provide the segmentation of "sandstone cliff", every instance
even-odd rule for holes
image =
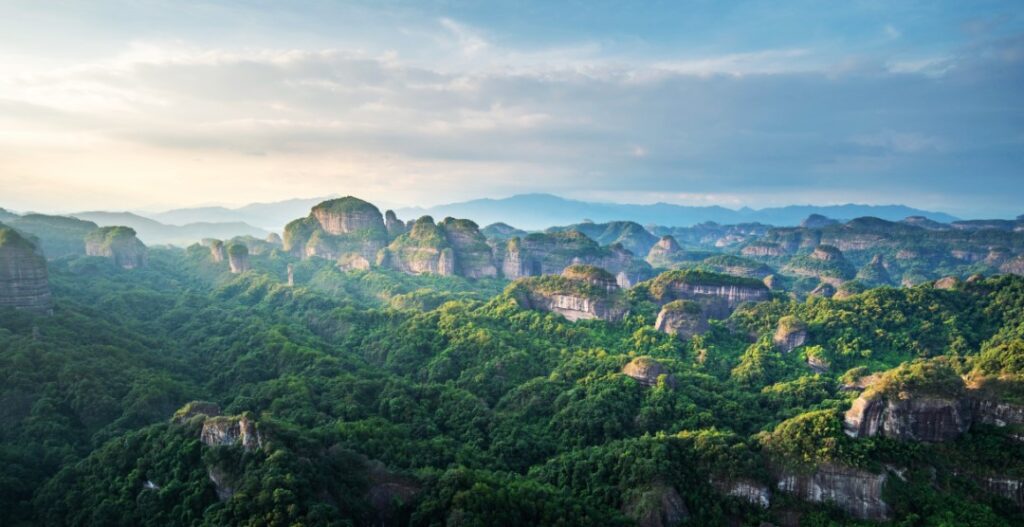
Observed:
[[[223,241],[216,239],[205,239],[200,243],[204,246],[209,248],[211,256],[214,262],[221,263],[227,259],[226,247]]]
[[[134,230],[128,227],[117,226],[113,227],[101,227],[89,233],[85,238],[86,255],[109,258],[118,266],[125,269],[136,269],[144,266],[147,259],[147,250],[145,245],[137,238]]]
[[[889,505],[882,499],[882,490],[888,476],[884,473],[876,474],[855,468],[833,464],[824,464],[817,467],[811,473],[784,472],[780,475],[777,487],[780,491],[794,494],[804,500],[815,503],[833,502],[836,506],[858,519],[874,521],[883,521],[889,519],[890,515]]]
[[[806,324],[795,317],[791,316],[786,316],[779,319],[776,331],[773,336],[773,343],[784,353],[789,353],[806,342],[807,334]]]
[[[614,283],[614,278],[606,271],[598,269],[603,275],[599,279],[583,278],[578,268],[568,272],[568,276],[529,277],[517,280],[506,289],[506,293],[512,296],[521,307],[557,313],[571,321],[591,319],[599,319],[609,321],[620,321],[628,312],[628,305],[617,285],[609,285]],[[594,285],[599,281],[603,285]]]
[[[664,273],[647,283],[650,295],[655,302],[664,304],[677,300],[690,300],[700,303],[705,313],[711,318],[723,319],[728,317],[734,309],[742,303],[763,301],[769,299],[769,291],[762,281],[753,279],[700,271],[690,270],[686,271],[671,271]]]
[[[226,251],[228,256],[229,269],[232,274],[239,274],[250,270],[249,252],[247,247],[243,244],[235,244],[227,245]]]
[[[455,270],[457,275],[473,278],[495,277],[498,273],[491,248],[475,223],[469,220],[463,219],[446,218],[440,225],[448,244],[452,247],[455,258]]]
[[[649,387],[656,386],[660,377],[664,376],[666,386],[674,387],[676,383],[675,379],[670,372],[659,362],[649,357],[637,357],[626,364],[623,368],[622,373],[643,385]]]
[[[259,432],[257,425],[248,414],[238,416],[220,416],[208,417],[203,423],[200,437],[200,441],[207,446],[230,446],[237,445],[248,451],[261,448],[263,440]]]
[[[388,209],[385,213],[385,225],[389,238],[393,239],[406,232],[407,232],[407,227],[405,223],[397,218],[396,212]]]
[[[43,313],[51,312],[53,304],[50,290],[46,260],[35,244],[11,228],[0,225],[0,307],[7,307]]]
[[[650,267],[645,263],[635,261],[632,254],[620,245],[616,244],[603,248],[583,233],[571,230],[551,233],[533,233],[521,238],[517,237],[510,239],[496,252],[505,277],[511,279],[522,277],[559,274],[567,267],[574,264],[587,264],[603,268],[615,275],[625,272],[624,280],[629,281],[631,277],[640,275],[641,267],[644,271]]]
[[[437,226],[431,216],[424,216],[416,220],[409,232],[398,237],[382,252],[378,261],[380,265],[392,268],[410,274],[434,274],[446,276],[455,274],[455,255],[442,227]]]
[[[864,437],[883,436],[901,440],[912,440],[930,442],[950,441],[957,438],[969,429],[972,422],[972,406],[967,397],[962,379],[947,366],[936,362],[917,362],[905,364],[885,373],[860,396],[845,414],[844,429],[850,437]]]
[[[683,339],[688,339],[708,331],[710,327],[707,317],[699,303],[686,300],[677,300],[663,305],[655,321],[655,329],[671,335],[675,335]]]
[[[376,261],[378,252],[388,244],[388,231],[380,211],[373,205],[357,198],[348,196],[342,198],[326,201],[314,206],[307,217],[290,222],[284,229],[284,250],[298,257],[319,257],[335,261],[347,255],[357,255],[368,262]]]

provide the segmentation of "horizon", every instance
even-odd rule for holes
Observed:
[[[286,6],[157,1],[136,5],[110,0],[52,9],[40,3],[18,0],[0,5],[0,28],[8,41],[0,56],[0,184],[5,190],[2,206],[17,210],[168,210],[214,203],[238,206],[295,195],[319,196],[342,192],[400,208],[526,193],[546,193],[583,201],[765,209],[799,203],[897,204],[966,218],[1016,217],[1024,187],[1024,91],[1024,7],[1014,2],[902,2],[893,6],[851,2],[825,11],[801,2],[696,3],[645,9],[612,4],[355,2],[341,5],[297,1]]]
[[[734,206],[716,204],[694,205],[661,201],[651,202],[625,202],[577,199],[546,192],[528,192],[497,197],[480,197],[454,202],[439,202],[425,205],[417,204],[410,205],[392,204],[387,205],[368,199],[364,200],[379,208],[382,213],[387,210],[425,210],[470,202],[491,201],[501,201],[525,197],[548,197],[588,204],[632,206],[646,206],[663,205],[698,208],[719,208],[735,212],[749,211],[758,212],[767,210],[791,208],[862,207],[878,208],[891,207],[903,207],[917,209],[923,212],[953,216],[958,220],[976,220],[991,219],[1012,220],[1024,214],[962,216],[943,210],[921,209],[899,202],[885,203],[832,202],[818,203],[793,203],[760,207],[753,207],[748,205]],[[273,205],[295,201],[324,201],[350,195],[363,200],[362,196],[340,193],[335,193],[330,195],[303,197],[291,197],[273,201],[257,201],[238,204],[222,203],[209,203],[164,209],[53,209],[49,210],[19,209],[4,206],[0,202],[0,209],[21,215],[30,214],[39,214],[59,216],[68,216],[78,214],[105,213],[114,214],[132,214],[155,221],[150,215],[158,215],[181,211],[204,209],[221,209],[234,212],[252,206]],[[854,218],[832,218],[849,220]]]

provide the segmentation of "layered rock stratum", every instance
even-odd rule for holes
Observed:
[[[18,309],[42,313],[51,312],[53,305],[46,260],[42,253],[34,243],[13,229],[0,224],[0,307],[12,307]]]
[[[147,248],[137,237],[135,231],[128,227],[116,226],[98,228],[85,236],[85,249],[87,255],[109,258],[118,266],[125,269],[135,269],[145,266],[147,259]]]

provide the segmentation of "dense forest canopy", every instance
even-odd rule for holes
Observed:
[[[770,292],[760,279],[715,273],[705,267],[665,272],[636,286],[619,288],[612,273],[578,265],[564,275],[519,279],[409,274],[390,268],[342,269],[331,259],[303,257],[273,244],[241,239],[234,242],[177,248],[149,248],[146,264],[129,270],[109,258],[76,254],[52,259],[47,266],[54,300],[52,314],[3,308],[0,323],[0,525],[737,525],[863,525],[879,522],[903,526],[1024,525],[1024,431],[1024,277],[1005,275],[935,286],[863,288],[837,299]],[[731,316],[708,319],[699,334],[683,337],[654,329],[658,317],[701,317],[702,304],[667,294],[695,284],[756,292],[756,300],[729,306]],[[570,321],[556,313],[523,307],[524,287],[533,293],[586,294],[623,308],[621,318]],[[944,411],[928,429],[899,419],[928,407]],[[952,428],[955,436],[939,442],[920,438]],[[875,412],[896,423],[872,428]],[[245,254],[243,270],[225,261]],[[815,484],[828,499],[808,499]]]

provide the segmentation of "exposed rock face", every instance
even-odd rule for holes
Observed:
[[[46,260],[36,246],[13,229],[0,225],[0,307],[7,307],[43,313],[51,313],[53,304],[49,283]]]
[[[295,284],[294,273],[294,264],[288,264],[287,269],[287,285],[292,288]]]
[[[147,253],[146,246],[137,238],[134,230],[127,227],[115,226],[117,227],[101,227],[89,233],[85,238],[86,255],[104,257],[113,260],[115,264],[124,269],[132,269],[144,267],[147,259]]]
[[[934,287],[937,289],[946,290],[950,290],[955,289],[959,286],[960,282],[959,278],[952,276],[948,276],[937,280],[934,283]]]
[[[777,257],[787,255],[785,248],[778,243],[768,242],[754,242],[742,249],[740,253],[744,256],[763,257]]]
[[[807,336],[806,324],[795,317],[791,316],[781,317],[778,323],[777,329],[773,337],[773,343],[784,353],[788,353],[805,343]]]
[[[318,257],[335,260],[350,254],[357,254],[369,262],[375,262],[378,252],[388,244],[388,232],[380,211],[373,205],[360,199],[349,196],[323,202],[313,207],[309,216],[290,222],[284,229],[284,250],[300,257]]]
[[[942,398],[930,396],[912,397],[903,399],[875,394],[864,394],[854,402],[851,408],[845,414],[844,426],[846,433],[852,437],[872,437],[878,435],[904,440],[912,440],[930,442],[938,442],[954,440],[967,431],[972,422],[971,405],[965,398]]]
[[[712,485],[720,492],[726,495],[738,498],[750,504],[763,508],[769,508],[771,501],[771,489],[766,485],[752,480],[742,479],[732,479],[728,480],[712,479]]]
[[[200,437],[201,442],[209,446],[224,446],[239,445],[247,451],[262,448],[262,439],[255,422],[245,415],[240,416],[221,416],[211,417],[204,421]]]
[[[533,233],[521,238],[513,238],[508,241],[500,258],[505,277],[511,279],[527,276],[559,274],[568,266],[574,264],[585,264],[592,265],[605,269],[615,275],[623,271],[633,272],[636,265],[647,265],[637,263],[630,252],[620,245],[616,244],[603,248],[584,234],[577,231],[570,230],[550,233]]]
[[[891,285],[893,282],[885,266],[881,255],[876,254],[869,263],[859,270],[856,276],[856,279],[868,285],[872,286]]]
[[[436,225],[430,216],[423,216],[416,221],[409,232],[400,236],[394,240],[382,254],[381,264],[409,274],[435,274],[448,276],[454,274],[455,265],[453,253],[442,228]]]
[[[827,298],[833,297],[836,293],[836,288],[832,284],[825,282],[821,282],[815,289],[810,292],[810,296],[817,296]]]
[[[677,300],[664,305],[660,311],[655,324],[655,329],[685,339],[689,339],[696,335],[704,333],[711,328],[707,318],[704,314],[700,304],[691,301]]]
[[[587,267],[601,272],[605,276],[591,277],[576,271],[584,266],[579,266],[567,276],[531,277],[519,280],[511,285],[508,290],[521,307],[557,313],[572,321],[591,319],[599,319],[609,321],[620,321],[628,312],[627,305],[614,281],[607,272],[593,267]]]
[[[491,247],[487,244],[486,239],[481,233],[476,223],[463,219],[446,218],[441,224],[445,237],[453,250],[455,274],[471,278],[496,277],[498,272],[495,265]]]
[[[283,247],[283,240],[279,234],[275,233],[271,233],[266,236],[264,241],[269,244],[278,248]]]
[[[396,212],[388,209],[385,213],[385,226],[390,238],[393,239],[406,232],[406,224],[397,218]]]
[[[672,268],[683,262],[696,262],[706,257],[708,253],[704,252],[689,253],[682,248],[674,237],[670,235],[665,235],[647,252],[646,260],[650,265],[658,267]]]
[[[1024,508],[1024,480],[1015,478],[993,476],[980,478],[978,481],[987,492],[1003,497],[1012,501],[1019,507]]]
[[[985,398],[972,397],[974,422],[1000,427],[1015,425],[1024,425],[1024,406],[1004,402]]]
[[[1024,255],[1021,255],[1001,265],[999,269],[1003,273],[1020,275],[1024,276]]]
[[[655,301],[663,304],[676,300],[691,300],[700,303],[708,317],[722,319],[728,317],[735,308],[742,303],[763,301],[769,298],[768,288],[760,280],[696,271],[670,271],[660,275],[651,282],[650,291]]]
[[[227,259],[227,255],[225,245],[222,240],[214,239],[204,239],[202,243],[205,246],[209,248],[211,257],[215,263],[221,263]]]
[[[231,499],[235,493],[234,482],[234,478],[224,470],[218,466],[208,467],[207,473],[210,480],[213,484],[219,500],[223,502]]]
[[[666,383],[670,386],[675,386],[675,379],[667,369],[659,362],[649,357],[638,357],[627,363],[623,368],[622,373],[627,376],[636,380],[641,384],[645,386],[656,386],[661,375],[666,375]]]
[[[605,270],[595,266],[580,264],[576,264],[568,267],[562,272],[562,276],[568,279],[580,282],[586,283],[599,289],[609,292],[614,292],[619,289],[616,278]]]
[[[378,209],[369,203],[350,196],[323,202],[313,207],[311,213],[325,232],[332,235],[342,235],[363,232],[378,232],[386,229],[381,215]]]
[[[250,269],[249,254],[248,248],[244,244],[233,243],[227,247],[229,267],[232,274],[238,274],[246,272]]]
[[[883,521],[888,519],[890,514],[889,508],[882,498],[882,488],[887,479],[887,474],[875,474],[862,470],[844,466],[829,464],[823,464],[812,473],[808,474],[785,473],[779,478],[778,490],[796,495],[802,499],[814,503],[833,502],[840,508],[855,518],[874,521]]]
[[[635,521],[639,527],[671,527],[677,525],[689,517],[689,512],[684,502],[674,487],[663,485],[655,485],[635,499],[633,502],[625,504],[623,512]]]

